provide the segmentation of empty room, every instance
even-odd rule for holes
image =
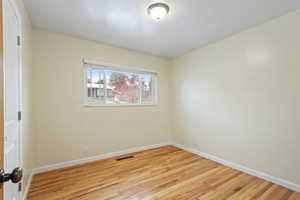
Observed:
[[[0,200],[300,200],[300,0],[66,0],[0,0],[0,108]]]

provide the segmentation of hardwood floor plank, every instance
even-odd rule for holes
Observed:
[[[89,163],[35,175],[28,196],[28,200],[154,200],[158,199],[167,200],[207,200],[212,199],[217,200],[228,199],[232,200],[269,199],[273,200],[280,199],[294,200],[299,199],[299,193],[294,192],[287,189],[227,167],[172,146],[159,148],[130,154],[123,156],[134,156],[131,159],[118,161],[122,156]]]
[[[256,178],[246,174],[240,174],[240,175],[232,179],[231,179],[215,189],[200,197],[199,200],[203,200],[220,199],[226,199],[236,192],[240,190],[246,185],[255,179]]]
[[[257,197],[261,195],[272,186],[272,183],[267,182],[261,179],[256,179],[237,192],[233,195],[228,198],[228,200],[237,200],[241,199],[246,200],[257,199]]]
[[[259,200],[274,199],[287,200],[288,200],[289,196],[286,195],[289,194],[290,191],[286,188],[273,184],[271,188],[265,192],[262,196],[257,199]]]
[[[296,193],[294,192],[290,197],[288,200],[300,200],[300,193]]]

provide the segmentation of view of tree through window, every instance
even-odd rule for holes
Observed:
[[[128,72],[98,69],[87,68],[86,72],[87,96],[87,103],[98,105],[119,105],[140,105],[155,104],[155,98],[154,94],[155,88],[155,75],[150,73],[148,74],[143,73],[143,74]]]
[[[118,72],[106,71],[106,75],[107,89],[108,92],[107,97],[107,104],[113,103],[124,104],[138,104],[139,102],[140,91],[139,87],[140,87],[139,79],[138,75],[130,73],[124,73]]]

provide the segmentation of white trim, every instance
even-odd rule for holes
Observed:
[[[98,60],[100,61],[84,59],[82,61],[84,65],[97,65],[94,67],[98,67],[97,66],[101,69],[106,68],[108,68],[112,70],[122,71],[127,70],[128,72],[141,73],[149,73],[156,74],[157,76],[158,72],[157,71],[149,70],[144,68],[138,67],[132,67],[124,65],[118,64],[114,64],[102,61]]]
[[[118,156],[122,155],[127,154],[133,153],[146,150],[157,148],[165,146],[172,145],[172,143],[170,142],[164,142],[166,143],[155,144],[146,146],[136,147],[129,149],[116,152],[109,153],[105,154],[97,155],[98,156],[89,157],[77,160],[68,161],[51,165],[45,166],[38,168],[33,169],[33,174],[37,174],[45,172],[63,168],[69,167],[77,165],[95,161],[101,160]]]
[[[27,200],[27,197],[29,192],[33,177],[34,173],[32,172],[31,172],[28,179],[27,183],[24,190],[22,200]]]
[[[195,149],[179,144],[172,142],[166,142],[164,143],[156,144],[152,145],[137,147],[121,151],[109,153],[91,157],[75,160],[60,163],[46,166],[34,169],[32,171],[29,177],[28,182],[24,191],[23,200],[26,200],[29,191],[33,176],[37,174],[54,170],[91,162],[105,159],[123,155],[137,152],[152,149],[161,147],[171,145],[189,152],[193,153],[210,160],[217,162],[221,164],[254,176],[282,186],[298,192],[300,192],[300,185],[298,185],[282,179],[274,177],[265,173],[261,172],[230,162],[209,154],[201,152]]]
[[[101,72],[103,73],[104,79],[104,85],[103,83],[104,87],[104,102],[105,106],[107,103],[107,76],[105,71]],[[91,81],[91,85],[92,83],[92,78],[93,80],[92,76],[92,72],[90,75],[91,79],[90,77]],[[86,90],[86,93],[88,93],[88,87]],[[87,81],[85,84],[86,87],[87,83]],[[87,100],[86,102],[88,102]]]
[[[158,100],[158,73],[156,72],[150,71],[132,70],[135,68],[126,67],[118,65],[116,65],[108,63],[103,63],[93,64],[91,63],[96,63],[96,61],[87,61],[83,59],[83,70],[84,79],[83,77],[84,85],[84,98],[83,96],[84,101],[83,106],[86,107],[142,107],[146,106],[150,107],[153,106],[157,106],[159,105]],[[107,97],[106,82],[107,82],[106,78],[106,74],[104,72],[104,80],[105,98],[104,103],[93,102],[89,102],[87,93],[88,89],[87,78],[87,70],[89,69],[99,69],[104,71],[106,70],[120,72],[125,72],[134,73],[139,76],[140,92],[140,96],[139,103],[135,104],[107,104]],[[153,84],[152,89],[152,95],[154,95],[152,103],[142,103],[141,96],[141,75],[145,75],[146,74],[151,75]]]
[[[26,200],[28,195],[29,191],[33,178],[34,175],[37,174],[54,170],[73,166],[77,165],[91,162],[105,159],[123,155],[152,149],[161,147],[166,146],[173,145],[173,143],[171,142],[164,142],[166,143],[155,144],[146,146],[136,147],[129,149],[111,153],[103,154],[97,156],[89,157],[77,160],[68,161],[42,167],[33,169],[30,174],[24,191],[22,200]]]
[[[23,22],[21,14],[19,9],[15,1],[13,0],[5,0],[7,1],[3,1],[3,9],[5,9],[5,4],[11,6],[14,11],[14,13],[16,17],[18,25],[18,32],[17,34],[20,38],[20,42],[21,42],[20,46],[17,46],[18,50],[18,104],[18,112],[21,112],[23,116],[23,87],[22,89],[23,83],[23,53],[22,55],[23,45],[22,43],[23,39]],[[23,144],[22,146],[23,136],[22,132],[23,128],[23,119],[20,121],[18,121],[18,163],[19,167],[23,168],[24,167],[23,163]],[[4,106],[5,104],[6,87],[5,85],[6,81],[5,72],[6,64],[7,64],[5,60],[6,56],[5,55],[6,51],[4,50],[7,48],[6,39],[6,34],[5,30],[7,27],[7,17],[4,12],[3,27],[4,27],[3,38],[3,48],[4,46],[3,55],[4,53],[3,59],[4,67],[3,65],[4,81],[4,85],[3,89],[4,95]],[[20,191],[17,195],[17,199],[23,199],[22,196],[22,191]],[[4,108],[4,112],[5,114],[5,110]]]
[[[205,158],[216,162],[229,167],[237,170],[268,181],[282,186],[292,190],[295,191],[300,192],[300,185],[293,183],[283,179],[272,176],[263,172],[257,171],[241,165],[219,158],[213,155],[208,154],[197,150],[180,144],[174,143],[173,144],[173,145],[179,148],[184,150],[198,155]]]
[[[160,105],[158,104],[107,104],[91,103],[86,103],[82,106],[87,107],[154,107]]]

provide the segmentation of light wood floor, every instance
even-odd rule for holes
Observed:
[[[212,199],[217,200],[229,199],[231,200],[238,199],[242,200],[255,199],[263,200],[267,199],[274,200],[293,200],[300,199],[300,194],[289,190],[285,188],[232,169],[171,146],[164,147],[132,154],[134,158],[126,160],[118,161],[114,158],[49,172],[37,175],[34,177],[28,200],[137,200],[208,200]]]

